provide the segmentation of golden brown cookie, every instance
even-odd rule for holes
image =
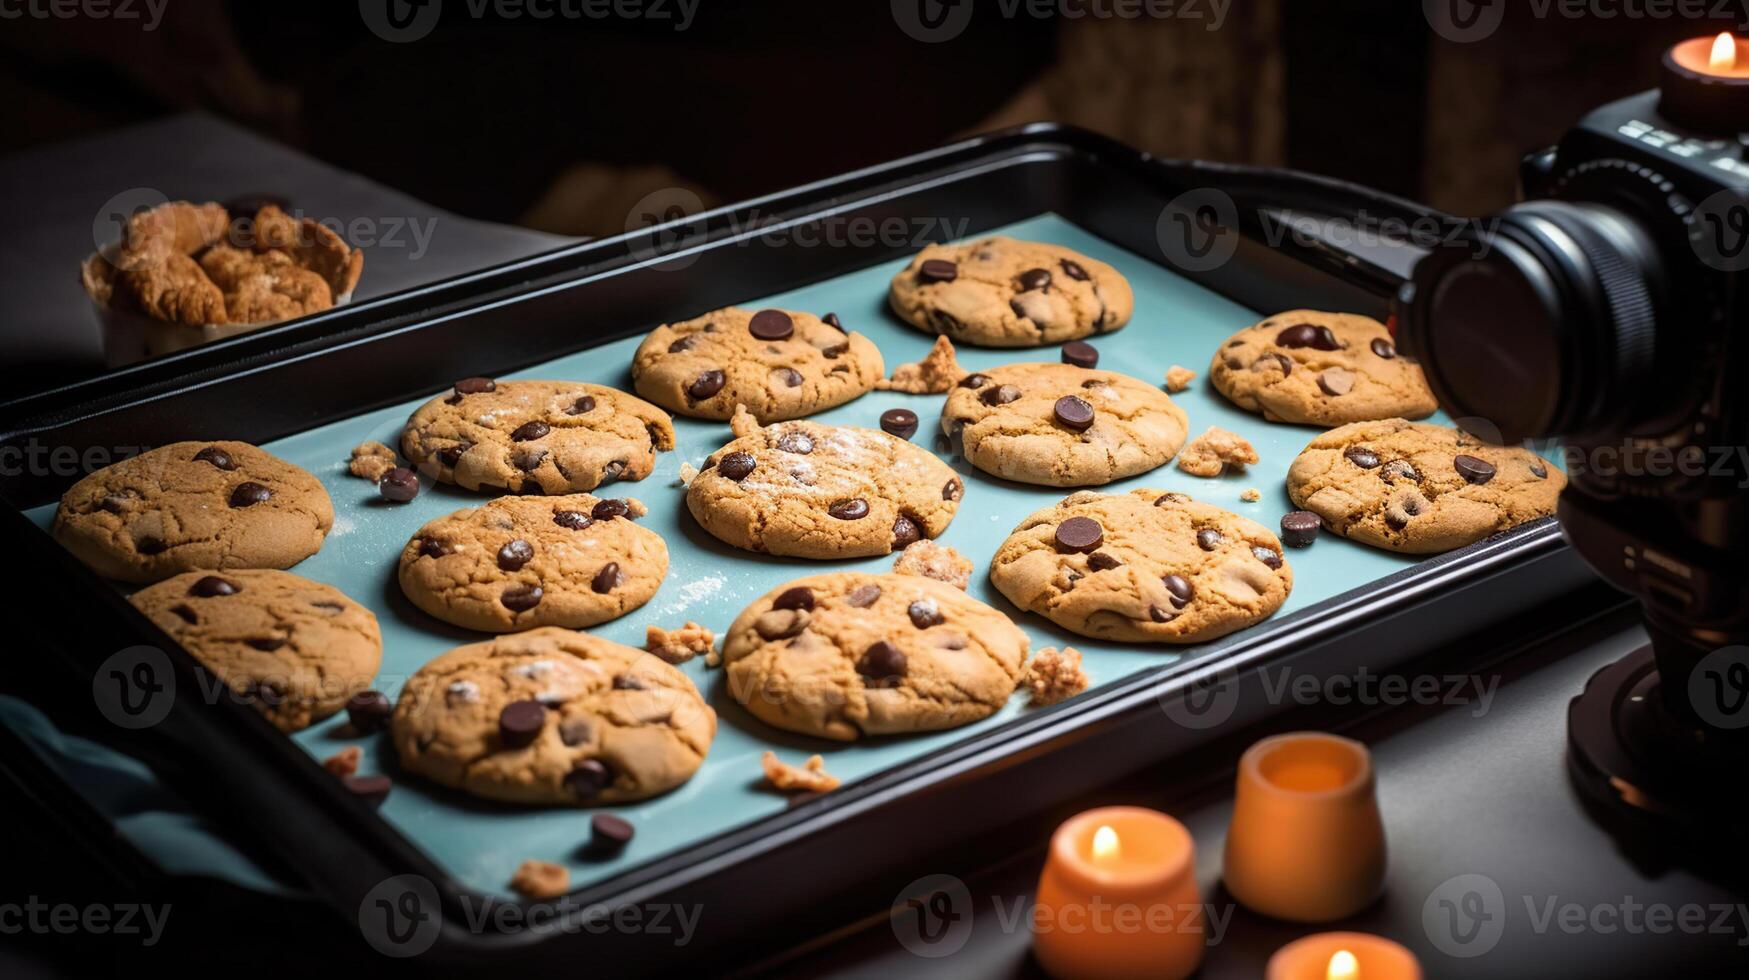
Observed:
[[[1446,426],[1391,419],[1349,424],[1320,435],[1295,459],[1288,472],[1287,488],[1294,504],[1318,515],[1331,532],[1387,550],[1416,554],[1435,553],[1454,549],[1531,520],[1552,515],[1567,476],[1540,456],[1522,449],[1491,446]]]
[[[108,466],[80,480],[63,495],[51,529],[54,538],[102,576],[129,582],[151,582],[193,569],[288,568],[317,551],[334,520],[331,500],[320,482],[310,473],[245,442],[176,442]]]
[[[1262,414],[1267,420],[1329,427],[1356,421],[1398,417],[1421,418],[1433,413],[1438,407],[1419,365],[1397,353],[1386,326],[1368,317],[1297,309],[1277,315],[1232,336],[1217,350],[1210,367],[1210,379],[1216,390],[1241,408]]]
[[[488,799],[527,804],[616,804],[649,798],[680,786],[699,769],[716,731],[716,718],[688,677],[653,655],[586,634],[557,628],[542,628],[456,648],[430,661],[406,682],[391,719],[391,735],[402,767],[440,783]]]
[[[919,329],[975,345],[995,347],[1024,347],[1059,343],[1123,328],[1134,309],[1131,285],[1111,266],[1060,246],[998,236],[963,244],[927,246],[891,281],[889,303],[902,319]]]
[[[297,731],[338,712],[354,694],[370,688],[380,666],[382,643],[374,614],[333,587],[278,570],[234,569],[220,572],[190,571],[137,591],[129,600],[239,696],[247,698],[282,731]]]

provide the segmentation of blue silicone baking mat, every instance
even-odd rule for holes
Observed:
[[[793,764],[816,752],[845,784],[917,757],[1028,711],[1020,694],[997,716],[959,730],[841,744],[766,728],[734,703],[721,674],[698,658],[683,666],[719,713],[719,733],[700,771],[688,784],[663,797],[614,809],[637,826],[635,840],[613,860],[580,860],[577,851],[588,835],[590,809],[520,808],[484,802],[407,777],[399,779],[380,813],[463,884],[483,892],[509,896],[508,878],[522,859],[538,858],[568,865],[576,888],[787,807],[784,797],[761,789],[760,755],[769,748]],[[1173,363],[1200,373],[1190,390],[1173,397],[1188,412],[1192,435],[1216,424],[1248,437],[1263,459],[1245,474],[1209,480],[1192,477],[1170,465],[1103,489],[1114,493],[1142,486],[1180,491],[1274,527],[1290,507],[1283,484],[1287,467],[1317,430],[1272,424],[1235,408],[1209,389],[1205,375],[1213,353],[1225,337],[1275,311],[1249,310],[1048,213],[993,232],[1068,246],[1117,267],[1135,287],[1135,313],[1127,329],[1095,339],[1103,368],[1126,372],[1157,386]],[[369,439],[397,446],[401,425],[423,398],[271,442],[264,448],[317,474],[333,497],[337,520],[321,551],[295,568],[296,573],[334,585],[375,611],[386,647],[377,687],[393,696],[418,667],[455,645],[487,638],[439,622],[413,608],[400,593],[394,570],[403,543],[426,521],[485,498],[451,487],[433,487],[405,506],[382,503],[371,484],[344,472],[351,448]],[[891,557],[813,563],[731,550],[699,529],[686,511],[677,475],[682,461],[696,465],[730,438],[727,423],[676,418],[677,449],[661,455],[650,478],[601,490],[642,500],[651,511],[641,522],[666,538],[672,557],[668,578],[647,606],[590,632],[641,648],[646,625],[696,621],[720,633],[748,602],[788,579],[835,569],[889,570]],[[998,481],[952,459],[968,488],[957,518],[941,539],[978,563],[969,592],[1015,617],[1037,647],[1075,645],[1095,686],[1220,645],[1197,647],[1125,647],[1077,637],[1009,605],[984,578],[988,557],[1021,519],[1070,492]],[[740,305],[838,313],[847,328],[864,333],[880,347],[888,368],[922,358],[934,339],[899,322],[886,308],[887,284],[904,263],[898,260],[778,295],[746,298]],[[1325,534],[1311,549],[1288,551],[1296,586],[1277,619],[1412,565],[1410,560]],[[631,390],[629,363],[639,338],[629,338],[563,357],[509,377],[582,380]],[[924,420],[915,441],[934,450],[941,397],[876,392],[815,417],[820,421],[874,427],[885,408],[908,407]],[[345,738],[343,715],[293,736],[318,760],[351,743],[362,746],[362,773],[395,772],[386,740]],[[992,350],[963,347],[958,359],[970,371],[1019,361],[1058,360],[1058,349]],[[54,513],[49,505],[29,513],[44,528]],[[1250,486],[1263,492],[1255,504],[1240,500]],[[432,395],[447,383],[433,378]]]

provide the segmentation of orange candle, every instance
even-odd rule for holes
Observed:
[[[1384,832],[1376,800],[1374,774],[1368,750],[1359,742],[1325,733],[1299,732],[1264,738],[1246,751],[1240,760],[1233,813],[1224,852],[1224,882],[1239,903],[1261,914],[1296,922],[1327,922],[1345,918],[1370,904],[1381,893],[1386,869]]]
[[[1749,79],[1749,52],[1745,52],[1743,43],[1728,32],[1715,36],[1696,38],[1678,43],[1670,51],[1671,58],[1681,67],[1697,74],[1717,78]]]
[[[1053,835],[1036,896],[1033,922],[1035,955],[1048,973],[1064,980],[1113,980],[1188,977],[1199,966],[1206,944],[1204,907],[1195,881],[1194,844],[1185,826],[1163,813],[1139,807],[1111,807],[1084,812],[1063,823]]]
[[[1422,973],[1416,957],[1402,945],[1375,935],[1351,932],[1333,932],[1305,937],[1283,947],[1272,956],[1267,967],[1266,980],[1420,980]]]

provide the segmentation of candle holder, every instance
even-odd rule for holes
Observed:
[[[1066,821],[1054,832],[1037,892],[1033,919],[1035,956],[1047,972],[1062,980],[1123,980],[1145,978],[1164,980],[1187,977],[1199,967],[1206,945],[1205,915],[1195,877],[1194,844],[1184,825],[1164,813],[1137,807],[1111,807],[1087,811]]]
[[[1281,948],[1271,958],[1267,966],[1266,980],[1420,980],[1422,973],[1417,959],[1402,945],[1375,935],[1351,932],[1333,932],[1304,937]]]
[[[1382,891],[1386,867],[1385,843],[1370,755],[1360,742],[1324,733],[1302,732],[1267,737],[1250,747],[1240,759],[1233,813],[1225,845],[1224,878],[1227,889],[1242,904],[1256,912],[1287,921],[1318,923],[1343,919],[1370,904]]]
[[[1749,51],[1742,42],[1727,33],[1714,37],[1695,38],[1673,45],[1663,56],[1660,89],[1660,112],[1677,123],[1711,134],[1730,136],[1749,129]]]

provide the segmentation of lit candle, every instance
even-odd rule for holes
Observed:
[[[1402,945],[1375,935],[1350,932],[1337,932],[1308,936],[1282,947],[1270,958],[1265,980],[1420,980],[1422,974],[1417,959]]]
[[[1374,901],[1382,890],[1386,867],[1384,831],[1377,803],[1370,755],[1362,743],[1325,733],[1299,732],[1264,738],[1245,752],[1239,764],[1233,813],[1225,845],[1223,878],[1228,889],[1240,903],[1261,914],[1290,921],[1327,922],[1345,918]]]
[[[1157,811],[1134,807],[1111,807],[1084,812],[1063,823],[1053,835],[1036,896],[1033,921],[1035,955],[1048,973],[1066,980],[1122,980],[1126,978],[1180,978],[1189,976],[1199,966],[1206,943],[1204,910],[1195,881],[1194,846],[1188,831],[1177,820]]]
[[[1749,54],[1741,40],[1727,32],[1716,36],[1695,38],[1675,44],[1663,57],[1660,111],[1679,124],[1722,135],[1736,135],[1749,119]]]

